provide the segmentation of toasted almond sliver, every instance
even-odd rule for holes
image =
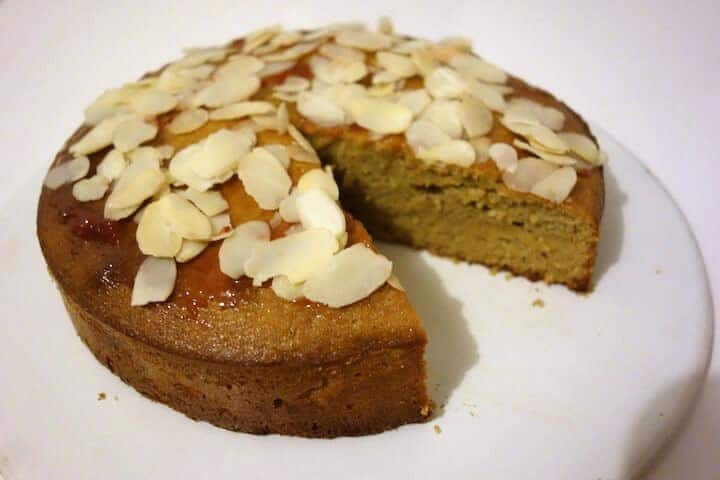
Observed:
[[[399,78],[404,78],[416,75],[418,72],[417,68],[414,62],[407,56],[389,52],[378,52],[376,55],[376,61],[379,66],[394,74]]]
[[[209,118],[212,120],[223,120],[234,119],[252,115],[263,114],[269,113],[274,111],[274,106],[271,102],[257,101],[245,101],[231,104],[230,104],[210,112]]]
[[[254,75],[263,69],[265,65],[263,61],[254,56],[246,55],[235,55],[228,62],[218,68],[216,72],[216,77],[242,78],[248,76]]]
[[[212,235],[211,240],[215,241],[220,240],[226,238],[232,234],[233,229],[230,216],[228,213],[223,213],[221,214],[215,215],[210,218],[212,229]]]
[[[282,275],[273,278],[271,285],[272,291],[279,297],[291,301],[302,297],[303,295],[301,286],[293,284],[286,276]]]
[[[312,188],[299,194],[296,201],[296,206],[299,218],[303,226],[307,229],[321,228],[330,231],[336,237],[345,232],[346,224],[344,215],[342,211],[335,201],[323,190]]]
[[[249,75],[242,77],[222,77],[217,79],[197,93],[193,98],[192,103],[194,107],[205,106],[215,108],[245,100],[257,92],[260,87],[260,78],[256,75]]]
[[[452,164],[462,166],[470,166],[475,162],[476,154],[472,145],[468,142],[461,140],[453,140],[433,147],[429,149],[421,149],[417,154],[418,158],[428,163],[435,163]]]
[[[342,108],[324,96],[311,92],[302,92],[298,98],[297,107],[299,112],[314,123],[321,126],[335,126],[345,124],[345,113]]]
[[[97,173],[101,175],[110,181],[114,180],[120,177],[127,165],[124,155],[118,150],[112,149],[97,166]]]
[[[534,125],[529,128],[527,136],[529,138],[531,145],[554,154],[565,154],[568,150],[568,146],[561,138],[550,129],[543,125]]]
[[[103,197],[107,191],[109,186],[109,180],[101,175],[97,174],[92,177],[80,180],[73,185],[72,193],[75,199],[82,202],[97,200]]]
[[[200,108],[183,111],[176,115],[173,119],[167,126],[169,131],[174,134],[183,134],[191,132],[200,128],[209,120],[209,115],[207,111]]]
[[[262,59],[267,62],[282,62],[292,60],[296,60],[314,50],[319,46],[319,42],[303,42],[283,50],[278,51],[274,53],[263,56]]]
[[[430,97],[425,89],[418,89],[416,90],[401,92],[397,98],[397,102],[401,105],[405,106],[411,110],[415,116],[420,115],[423,111],[432,101]]]
[[[447,99],[458,98],[462,95],[466,88],[465,83],[458,73],[452,69],[447,67],[437,67],[430,74],[425,77],[425,87],[434,98]]]
[[[317,169],[313,169],[306,172],[298,181],[297,188],[300,193],[306,192],[312,189],[316,189],[324,191],[329,197],[335,201],[338,201],[339,197],[339,190],[330,170],[327,166],[327,170]]]
[[[557,166],[538,158],[532,157],[526,157],[519,160],[515,172],[504,171],[502,177],[503,181],[510,189],[522,192],[530,192],[535,185],[552,173],[558,168]]]
[[[376,133],[385,134],[402,133],[409,127],[413,117],[413,112],[407,107],[382,99],[356,97],[349,102],[348,108],[356,123],[369,130]]]
[[[303,294],[309,299],[336,308],[349,305],[367,297],[374,291],[385,283],[392,273],[392,264],[387,258],[374,252],[363,244],[356,244],[333,255],[329,262],[319,267],[307,280],[302,287]]]
[[[278,25],[274,25],[269,27],[252,32],[245,37],[242,49],[243,53],[249,53],[268,42],[275,36],[281,32],[282,28]]]
[[[421,75],[426,76],[430,74],[437,66],[438,62],[428,48],[418,48],[420,49],[413,50],[411,54],[411,58],[415,64],[417,69]]]
[[[239,160],[238,174],[246,191],[257,203],[263,210],[276,210],[283,199],[288,195],[292,182],[286,170],[273,154],[258,146]]]
[[[120,114],[104,119],[95,126],[77,142],[69,147],[70,154],[79,155],[85,155],[93,153],[102,149],[112,144],[113,135],[117,127],[128,119],[134,117],[134,115],[128,114]]]
[[[531,189],[531,193],[557,203],[562,203],[570,194],[577,181],[577,174],[574,168],[565,166],[558,169],[540,181]]]
[[[86,156],[80,156],[60,164],[50,169],[44,180],[44,185],[54,191],[61,186],[78,180],[86,176],[89,170],[90,162]]]
[[[208,191],[202,192],[189,188],[189,189],[177,191],[179,195],[189,200],[206,215],[210,217],[217,215],[226,211],[229,209],[229,205],[220,192],[216,191]]]
[[[411,40],[403,41],[392,47],[391,51],[397,53],[409,55],[414,51],[420,49],[425,49],[429,47],[429,42],[425,40],[413,39],[415,40]]]
[[[285,275],[293,283],[299,283],[306,280],[312,273],[325,264],[330,261],[338,246],[338,242],[332,233],[324,229],[311,229],[277,239],[253,249],[251,256],[245,263],[245,274],[253,279],[253,285],[261,285],[264,281],[279,275]]]
[[[266,64],[264,68],[257,73],[259,77],[263,78],[279,74],[285,72],[289,70],[295,66],[297,62],[294,60],[289,60],[291,61],[278,62]]]
[[[477,156],[476,161],[479,163],[487,161],[490,157],[489,156],[489,149],[491,145],[492,141],[489,137],[481,136],[479,137],[474,137],[469,140],[471,144],[474,148]]]
[[[392,35],[394,30],[391,19],[387,16],[379,17],[378,24],[378,32],[388,35]]]
[[[296,93],[304,91],[310,88],[310,82],[306,78],[298,76],[291,75],[285,78],[283,83],[276,86],[274,88],[276,91],[288,93]]]
[[[571,151],[579,155],[583,159],[592,164],[597,164],[599,151],[597,145],[588,137],[581,134],[569,132],[563,132],[558,134],[558,135],[565,143]]]
[[[293,140],[301,147],[305,150],[314,154],[315,150],[309,142],[295,126],[289,123],[288,128],[288,132]]]
[[[86,108],[84,112],[85,122],[90,125],[97,125],[103,120],[111,117],[120,113],[129,113],[131,108],[127,104],[132,96],[137,93],[137,89],[133,88],[122,87],[106,90]]]
[[[213,234],[212,225],[208,217],[204,214],[188,200],[175,193],[170,193],[161,197],[158,203],[162,208],[161,212],[170,229],[184,239],[197,240],[206,240],[211,238]],[[144,220],[148,213],[142,216]]]
[[[299,214],[298,214],[296,201],[300,193],[297,188],[293,188],[289,195],[280,202],[278,212],[283,220],[289,223],[294,223],[300,221]]]
[[[137,93],[130,99],[130,105],[136,113],[142,116],[155,116],[172,110],[178,105],[178,100],[175,96],[163,91],[154,89],[147,89]]]
[[[526,98],[520,97],[514,97],[508,103],[506,113],[511,113],[514,115],[522,115],[534,118],[542,124],[555,131],[562,130],[566,116],[561,111],[552,107],[548,107]],[[516,116],[512,121],[519,121]]]
[[[517,152],[511,145],[504,143],[494,143],[489,148],[488,153],[490,157],[501,171],[508,171],[512,173],[516,170],[518,159]]]
[[[287,146],[289,156],[292,160],[305,163],[316,164],[320,164],[320,159],[314,151],[311,152],[304,149],[296,144],[292,144]]]
[[[338,44],[367,51],[374,51],[387,49],[391,47],[394,42],[392,37],[381,33],[372,32],[364,30],[343,30],[336,35],[335,40]]]
[[[134,117],[126,120],[118,125],[113,134],[112,140],[115,148],[124,153],[134,149],[141,144],[152,139],[157,135],[158,129],[156,125],[147,123],[138,117]]]
[[[171,294],[174,287],[177,271],[174,259],[163,258],[147,257],[140,266],[135,278],[134,283],[131,300],[131,306],[141,306],[153,302],[161,302],[166,300]]]
[[[198,191],[205,191],[214,185],[214,179],[205,179],[196,174],[192,167],[193,158],[202,151],[202,146],[198,144],[191,144],[176,154],[172,159],[169,166],[169,171],[170,175],[174,180],[174,185],[186,185]]]
[[[185,67],[195,67],[210,62],[217,62],[223,60],[228,55],[229,51],[227,48],[221,47],[201,47],[197,48],[191,48],[185,49],[186,56],[173,64]]]
[[[420,118],[429,121],[437,126],[454,139],[461,139],[463,131],[463,126],[460,108],[460,102],[448,100],[434,100],[424,111]]]
[[[492,113],[485,105],[485,104],[473,96],[469,95],[464,95],[461,102],[460,108],[460,112],[463,125],[466,132],[469,137],[484,135],[491,131],[494,120]]]
[[[361,79],[367,75],[367,68],[364,62],[358,60],[338,59],[330,60],[318,55],[314,55],[310,60],[310,66],[314,76],[327,83],[333,84],[338,83],[352,83]]]
[[[127,168],[116,184],[106,202],[107,207],[114,210],[131,208],[139,206],[142,202],[151,197],[165,185],[166,178],[164,174],[159,170],[152,168],[143,168],[136,171],[133,169]]]
[[[368,94],[373,97],[387,97],[394,94],[395,90],[396,82],[387,83],[373,84],[368,90]]]
[[[507,77],[506,73],[497,67],[479,58],[467,53],[460,53],[449,59],[449,64],[457,70],[468,74],[484,82],[493,83],[498,83],[502,84],[507,82]]]
[[[200,150],[192,159],[190,165],[193,172],[203,179],[213,179],[224,176],[228,173],[235,170],[241,157],[249,152],[255,142],[255,135],[246,130],[233,130],[222,129],[207,137],[203,142]]]
[[[533,153],[544,160],[556,165],[565,166],[575,165],[577,162],[574,158],[564,155],[559,155],[551,153],[522,141],[518,139],[514,139],[513,145],[518,148]]]
[[[282,164],[285,169],[289,168],[290,164],[290,159],[286,145],[280,144],[264,144],[262,147],[269,152]]]
[[[416,154],[422,150],[428,150],[436,146],[450,142],[452,138],[435,124],[425,120],[418,120],[409,127],[405,134],[407,143],[413,150]]]
[[[373,74],[372,81],[372,85],[379,85],[397,82],[402,78],[395,74],[389,71],[385,70],[381,70]]]
[[[289,124],[289,116],[286,104],[283,101],[277,109],[276,116],[277,132],[281,134],[285,134],[288,130]]]
[[[486,84],[477,81],[472,79],[466,79],[465,84],[469,93],[484,103],[491,110],[503,112],[506,108],[506,103],[502,94],[495,89]]]
[[[149,168],[160,169],[160,165],[163,158],[161,151],[157,148],[150,146],[141,146],[127,153],[127,156],[133,169],[141,168]]]
[[[236,279],[245,274],[245,263],[251,256],[254,249],[270,241],[270,229],[267,223],[260,221],[251,221],[237,226],[228,238],[224,239],[219,252],[219,262],[221,271],[232,278]]]
[[[204,251],[207,246],[208,246],[209,242],[201,241],[190,240],[184,239],[186,240],[182,240],[182,245],[179,251],[175,256],[175,260],[180,263],[184,263],[190,261]]]
[[[176,232],[171,229],[165,216],[165,211],[160,199],[146,206],[140,219],[136,232],[136,240],[140,249],[144,254],[159,257],[173,257],[180,251],[182,244],[182,237]]]
[[[364,62],[365,60],[365,55],[361,50],[333,43],[326,43],[319,48],[318,52],[322,55],[330,59],[339,59],[354,60]]]

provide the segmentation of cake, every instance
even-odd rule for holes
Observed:
[[[549,94],[510,75],[473,53],[468,40],[453,38],[434,43],[396,34],[384,19],[376,31],[357,24],[336,24],[313,30],[287,31],[272,26],[221,46],[189,49],[184,57],[132,83],[106,91],[85,110],[85,121],[58,153],[46,177],[38,206],[37,231],[43,253],[78,334],[99,361],[137,390],[194,418],[236,431],[322,437],[371,434],[429,418],[434,408],[425,388],[425,332],[387,258],[376,248],[370,235],[581,291],[590,289],[604,196],[602,166],[606,158],[582,118]]]

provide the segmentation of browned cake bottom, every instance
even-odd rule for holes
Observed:
[[[381,432],[408,423],[423,421],[429,413],[424,385],[423,345],[412,345],[405,348],[382,348],[341,362],[293,365],[248,365],[214,362],[173,354],[132,338],[95,319],[63,293],[63,299],[78,334],[98,360],[142,394],[168,405],[194,419],[207,421],[223,428],[257,434],[275,433],[315,437],[333,437],[341,435],[362,435]]]

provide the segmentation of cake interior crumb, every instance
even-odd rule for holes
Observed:
[[[540,298],[536,298],[532,303],[532,306],[535,307],[541,308],[545,306],[545,302],[541,299]]]
[[[434,425],[433,428],[436,434],[441,434],[442,432],[442,430],[439,425]]]
[[[104,392],[99,392],[97,397],[98,401],[105,400],[106,398],[106,393]]]

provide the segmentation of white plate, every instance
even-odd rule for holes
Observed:
[[[2,210],[0,247],[3,257],[0,297],[3,307],[0,325],[0,471],[6,480],[62,478],[76,479],[291,478],[309,475],[319,478],[625,479],[649,461],[685,417],[703,380],[710,354],[712,329],[710,295],[702,261],[685,220],[668,195],[641,163],[604,133],[598,137],[612,159],[606,175],[607,204],[602,227],[596,291],[585,297],[564,289],[488,273],[482,266],[459,264],[397,246],[382,246],[393,261],[428,331],[429,385],[436,402],[445,405],[431,422],[367,437],[317,440],[232,433],[187,418],[162,405],[145,399],[97,363],[75,334],[45,269],[34,234],[35,208],[40,176]],[[537,297],[546,303],[543,308],[531,305]],[[108,398],[99,402],[98,392],[106,392]]]

